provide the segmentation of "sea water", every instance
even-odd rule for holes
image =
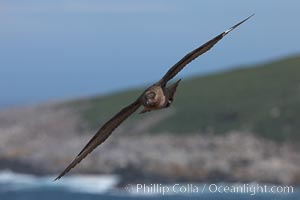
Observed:
[[[222,200],[246,200],[250,199],[265,200],[300,200],[300,188],[294,187],[293,192],[276,194],[268,193],[258,193],[254,195],[250,193],[229,193],[209,192],[208,189],[201,191],[200,185],[202,187],[208,184],[202,183],[196,184],[181,184],[177,183],[165,185],[161,184],[135,185],[125,186],[122,188],[117,187],[120,180],[117,176],[111,175],[107,176],[91,175],[78,175],[68,176],[58,181],[53,182],[54,176],[37,177],[32,175],[20,174],[14,173],[10,171],[2,171],[0,174],[0,200],[68,200],[123,200],[136,199],[153,200],[151,199],[172,200],[191,200],[195,199],[216,200]],[[133,188],[137,186],[140,190],[142,186],[147,190],[141,190],[141,192],[136,192]],[[163,194],[167,189],[171,190],[175,188],[177,189]],[[222,187],[227,184],[221,183]]]

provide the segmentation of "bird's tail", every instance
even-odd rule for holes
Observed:
[[[167,89],[169,93],[169,100],[172,101],[173,101],[174,96],[176,92],[176,90],[181,80],[180,78],[178,81],[168,87]]]

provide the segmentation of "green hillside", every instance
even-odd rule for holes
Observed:
[[[279,141],[289,139],[300,139],[300,60],[300,56],[298,56],[258,66],[215,74],[203,77],[197,77],[190,79],[186,79],[180,84],[175,101],[172,106],[175,112],[166,119],[157,124],[149,130],[153,133],[170,132],[175,134],[192,133],[208,133],[220,134],[232,130],[245,130],[254,132],[265,137],[274,139]],[[118,93],[103,97],[98,97],[71,102],[71,106],[77,109],[87,122],[94,128],[100,125],[126,105],[135,99],[145,88]],[[139,120],[144,117],[140,115],[136,115],[128,121],[129,125],[134,120]],[[157,113],[153,112],[146,115],[154,115]]]

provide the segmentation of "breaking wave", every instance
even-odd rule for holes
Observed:
[[[12,191],[27,190],[33,190],[46,189],[44,188],[51,189],[59,189],[79,192],[86,193],[103,193],[108,192],[114,189],[119,182],[118,176],[112,175],[74,175],[68,176],[63,178],[58,181],[53,182],[55,176],[35,176],[33,175],[16,173],[8,170],[3,170],[5,171],[0,171],[0,192]]]

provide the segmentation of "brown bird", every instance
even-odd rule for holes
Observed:
[[[132,114],[141,106],[145,108],[139,113],[143,113],[155,110],[163,109],[168,107],[172,104],[176,90],[180,80],[173,84],[167,87],[167,83],[189,63],[196,58],[209,50],[219,41],[226,35],[230,32],[253,16],[254,14],[247,18],[215,37],[206,43],[184,56],[184,57],[168,70],[166,74],[157,82],[151,86],[146,89],[135,101],[128,106],[124,108],[101,127],[98,131],[80,152],[71,163],[55,180],[57,180],[61,178],[79,163],[90,153],[99,145],[104,142],[119,125]]]

